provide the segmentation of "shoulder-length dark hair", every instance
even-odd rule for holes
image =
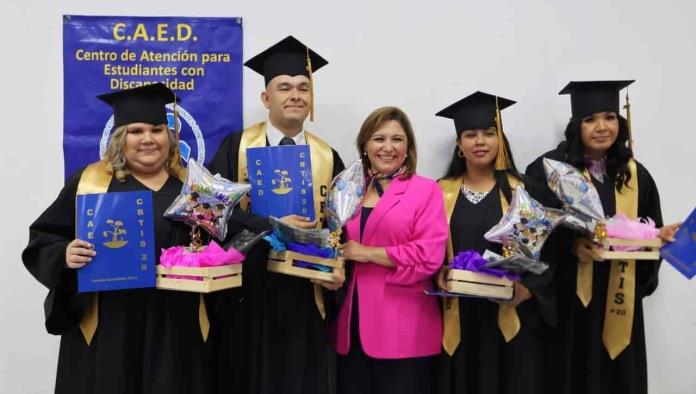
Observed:
[[[522,181],[523,180],[516,167],[510,146],[505,133],[501,133],[503,138],[509,166],[508,170],[502,171],[496,170],[494,176],[506,199],[510,202],[512,198],[512,189],[508,179],[508,174]],[[451,161],[444,178],[457,178],[462,176],[467,172],[466,160],[458,155],[459,150],[458,146],[455,146]],[[460,134],[457,138],[458,138],[462,135]]]
[[[628,146],[628,126],[625,118],[617,114],[619,125],[619,132],[616,140],[606,152],[606,168],[607,176],[611,179],[618,191],[622,189],[623,185],[627,185],[631,176],[628,166],[628,161],[633,157],[633,153]],[[582,119],[571,119],[566,128],[565,133],[565,142],[560,145],[563,149],[566,162],[582,170],[586,169],[589,164],[586,158],[585,148],[582,142],[581,135],[581,127]]]
[[[375,110],[366,118],[361,127],[358,135],[356,139],[356,144],[363,166],[366,170],[371,167],[368,157],[364,154],[368,142],[374,133],[378,130],[387,122],[392,120],[398,122],[405,132],[407,139],[407,155],[404,161],[404,169],[403,178],[408,178],[416,172],[417,154],[415,135],[410,121],[407,115],[400,109],[396,107],[383,107]]]

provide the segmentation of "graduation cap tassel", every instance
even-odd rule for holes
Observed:
[[[306,66],[308,73],[309,81],[310,103],[309,102],[310,108],[310,121],[314,122],[314,97],[313,80],[313,76],[312,65],[308,47],[306,47],[306,60],[307,64]]]
[[[173,109],[174,119],[174,133],[178,140],[179,133],[178,122],[178,117],[177,98],[176,93],[174,93]]]
[[[632,129],[631,114],[631,106],[629,98],[628,89],[627,89],[626,93],[624,109],[626,109],[627,130],[628,132],[628,147],[631,151],[632,153],[633,149]]]
[[[505,140],[503,136],[503,133],[501,113],[499,107],[498,98],[496,95],[495,99],[496,105],[496,115],[495,119],[497,132],[498,144],[498,150],[495,165],[495,169],[499,171],[504,171],[509,169],[507,153],[507,149],[505,144]]]
[[[175,150],[173,159],[169,166],[177,173],[183,171],[183,167],[181,163],[181,155],[179,145],[179,138],[180,128],[179,115],[177,103],[177,97],[174,91],[174,100],[172,104],[173,108],[174,122],[174,132],[175,144],[174,150]]]

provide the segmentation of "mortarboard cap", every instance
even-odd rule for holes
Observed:
[[[266,86],[275,77],[281,75],[287,75],[291,76],[304,75],[311,78],[308,68],[307,57],[311,62],[311,72],[314,72],[329,63],[323,58],[304,44],[292,36],[288,36],[282,40],[247,61],[245,65],[254,71],[264,76]]]
[[[438,116],[453,119],[455,123],[455,129],[458,139],[463,131],[475,129],[486,129],[490,127],[496,127],[498,142],[498,150],[495,162],[495,169],[503,171],[508,170],[511,162],[508,156],[503,131],[502,122],[500,111],[514,104],[514,101],[486,93],[478,91],[443,109],[435,115]]]
[[[619,114],[620,106],[619,91],[633,83],[635,80],[622,80],[618,81],[571,81],[558,93],[561,95],[570,94],[571,98],[571,107],[573,119],[581,119],[598,112],[612,111]]]
[[[113,107],[114,117],[114,127],[118,127],[127,124],[139,122],[147,123],[155,125],[168,123],[165,105],[179,100],[173,92],[162,83],[155,83],[121,91],[103,94],[96,97]]]
[[[496,107],[496,96],[478,91],[439,111],[436,115],[454,120],[455,126],[455,130],[458,137],[464,130],[479,129],[485,129],[496,125],[497,109],[502,110],[514,104],[514,101],[497,96],[498,105]]]

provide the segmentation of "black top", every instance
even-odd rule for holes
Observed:
[[[361,237],[360,241],[362,242],[362,234],[364,233],[364,229],[367,221],[372,211],[373,211],[374,207],[362,207],[361,214],[360,230]]]
[[[500,244],[488,241],[483,236],[486,232],[499,222],[502,216],[502,210],[499,189],[497,185],[477,204],[473,204],[460,192],[456,202],[450,223],[450,230],[452,238],[452,244],[455,257],[457,252],[473,249],[482,254],[487,249],[493,252],[500,253],[502,248]]]

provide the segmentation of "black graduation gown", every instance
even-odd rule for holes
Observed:
[[[634,314],[631,343],[615,360],[611,360],[602,342],[602,336],[610,266],[610,262],[594,262],[592,300],[586,309],[576,296],[577,260],[570,250],[575,234],[569,231],[559,269],[557,283],[558,327],[554,335],[549,338],[549,369],[554,393],[610,394],[617,393],[638,394],[647,393],[647,367],[642,299],[656,291],[660,261],[637,261]],[[643,165],[637,162],[638,190],[638,217],[651,217],[659,228],[663,225],[658,192],[655,182]],[[598,190],[606,217],[615,215],[616,208],[614,187],[608,179],[603,183],[593,179],[593,183]],[[564,161],[564,151],[560,148],[543,155],[528,166],[526,175],[546,184],[543,166],[543,157]]]
[[[45,302],[46,328],[49,333],[61,336],[55,392],[62,394],[88,393],[103,394],[207,393],[209,385],[208,370],[209,351],[201,336],[198,317],[199,294],[157,290],[153,288],[103,292],[99,293],[99,318],[97,330],[90,346],[86,345],[78,324],[91,299],[91,294],[77,294],[77,270],[65,268],[65,251],[69,242],[75,238],[75,196],[81,173],[79,171],[69,179],[57,198],[30,227],[30,241],[22,256],[25,266],[50,291]],[[153,215],[155,222],[155,244],[158,260],[161,248],[188,243],[188,231],[185,225],[164,219],[161,215],[179,193],[182,185],[176,177],[170,177],[162,188],[153,194]],[[108,192],[150,190],[129,175],[124,183],[112,180]]]
[[[545,385],[546,373],[544,369],[544,344],[545,336],[555,322],[555,303],[551,289],[555,271],[553,252],[555,243],[551,236],[546,242],[541,257],[542,261],[549,263],[550,267],[542,275],[524,274],[521,281],[533,294],[532,298],[522,303],[516,308],[521,324],[520,332],[507,344],[498,327],[498,304],[485,299],[475,298],[459,298],[461,341],[451,358],[445,351],[438,358],[436,374],[437,394],[457,394],[542,393]],[[501,254],[501,245],[487,241],[482,235],[501,220],[502,212],[499,189],[497,185],[479,204],[472,204],[460,192],[450,220],[450,230],[454,255],[472,248],[482,254],[487,249]],[[533,198],[539,199],[538,193],[527,185],[526,189]]]
[[[230,393],[229,375],[241,376],[231,391],[252,393],[273,394],[281,393],[296,394],[326,393],[335,391],[335,354],[328,341],[328,326],[329,316],[336,313],[332,294],[324,291],[324,298],[327,310],[327,320],[322,319],[315,304],[313,284],[309,280],[270,272],[266,268],[269,246],[266,242],[260,242],[248,253],[244,263],[243,284],[240,290],[222,291],[214,294],[211,336],[216,373],[214,378],[215,392]],[[209,166],[212,173],[220,173],[223,177],[238,182],[238,154],[242,132],[230,134],[224,139]],[[257,232],[271,228],[268,219],[236,208],[230,223],[230,237],[245,228]],[[333,150],[333,177],[345,168],[337,152]]]

